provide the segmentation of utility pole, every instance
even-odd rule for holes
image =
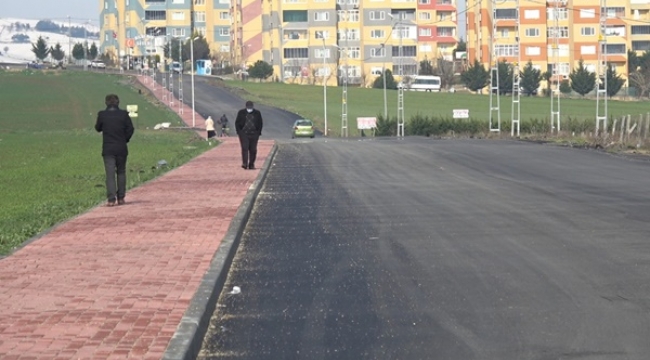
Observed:
[[[68,49],[67,59],[68,61],[66,62],[70,63],[71,61],[72,56],[71,49],[71,18],[68,14]]]
[[[87,22],[86,25],[84,27],[84,37],[85,41],[84,48],[84,65],[83,67],[84,71],[87,71],[88,64],[88,48],[87,29]]]
[[[600,13],[598,45],[598,56],[597,73],[598,77],[597,82],[597,98],[596,131],[597,136],[600,132],[602,123],[602,132],[606,134],[608,130],[607,121],[608,123],[607,74],[608,69],[607,62],[607,32],[606,28],[607,14],[607,7],[606,0],[600,0]]]
[[[520,66],[521,62],[520,29],[520,0],[517,0],[516,16],[516,20],[515,24],[517,60],[515,64],[513,64],[513,79],[512,98],[511,121],[511,136],[520,136],[520,129],[521,107],[520,108],[521,90],[520,83],[521,77]]]
[[[405,124],[404,113],[404,88],[406,85],[404,80],[403,61],[403,33],[402,18],[404,12],[400,11],[398,20],[399,38],[398,59],[399,63],[398,68],[400,78],[401,86],[398,87],[397,114],[397,138],[404,138],[404,128]]]
[[[349,51],[348,44],[348,29],[346,24],[345,33],[345,47],[342,51],[344,59],[344,63],[343,70],[344,70],[343,79],[342,106],[341,137],[348,137],[348,73],[348,56],[347,52]]]
[[[555,92],[549,83],[548,87],[551,92],[550,94],[551,102],[551,134],[557,130],[558,134],[561,129],[560,96],[559,86],[560,82],[560,77],[559,68],[560,64],[559,51],[559,37],[560,33],[559,20],[559,2],[562,0],[555,0],[554,9],[554,36],[552,48],[553,50],[554,62],[551,81],[556,80]]]
[[[323,31],[323,54],[322,52],[323,60],[323,67],[322,71],[323,81],[323,97],[324,119],[324,134],[326,137],[328,133],[327,114],[327,97],[326,70],[327,68],[325,55],[326,53],[326,47],[324,33]]]
[[[183,115],[183,101],[184,103],[183,94],[183,77],[184,69],[182,57],[182,41],[179,37],[179,62],[181,65],[181,72],[179,75],[179,88],[178,92],[179,108],[179,114]]]
[[[497,8],[497,0],[491,0],[492,10],[491,14],[492,28],[492,33],[489,40],[490,46],[490,68],[491,66],[490,75],[490,92],[489,96],[490,100],[489,128],[490,132],[500,132],[501,116],[500,110],[499,87],[498,55],[496,51],[496,45],[495,45],[497,33],[497,18],[496,14]],[[494,118],[496,114],[496,127],[494,127]]]

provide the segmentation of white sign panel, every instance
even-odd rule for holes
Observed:
[[[376,117],[358,117],[357,120],[357,127],[360,131],[361,130],[373,129],[377,127],[376,125],[376,121],[377,121]]]
[[[469,110],[467,109],[453,109],[453,118],[457,119],[458,118],[469,118]]]

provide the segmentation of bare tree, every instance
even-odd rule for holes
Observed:
[[[454,78],[454,65],[452,61],[447,61],[442,58],[438,58],[436,63],[436,67],[434,70],[434,75],[440,76],[441,80],[441,88],[446,89],[453,86]]]
[[[648,96],[650,93],[650,71],[634,71],[629,74],[629,79],[631,84],[639,90],[638,97]]]

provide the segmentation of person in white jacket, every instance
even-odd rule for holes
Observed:
[[[215,127],[214,126],[214,122],[210,115],[205,121],[205,126],[207,133],[207,138],[208,140],[215,137],[216,135]]]

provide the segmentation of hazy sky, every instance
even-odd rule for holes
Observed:
[[[97,25],[99,16],[99,1],[95,0],[0,0],[0,18],[16,18],[40,20],[44,19],[59,20],[67,20],[68,15],[73,19],[85,21],[90,19],[93,24]]]

